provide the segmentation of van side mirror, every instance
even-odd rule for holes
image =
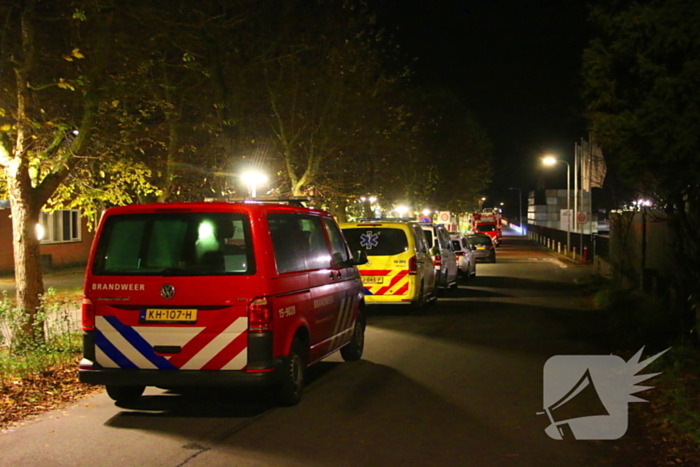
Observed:
[[[435,245],[430,249],[430,252],[431,256],[437,256],[441,255],[441,251],[439,246]]]
[[[359,250],[355,252],[354,257],[354,265],[363,265],[367,263],[368,263],[368,258],[365,250]]]

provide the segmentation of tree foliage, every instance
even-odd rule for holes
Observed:
[[[47,1],[27,0],[22,2],[5,2],[0,7],[3,29],[0,48],[0,166],[3,170],[4,188],[11,205],[13,233],[13,247],[18,305],[30,315],[25,331],[30,334],[43,327],[35,325],[34,318],[43,290],[38,239],[34,230],[41,210],[51,198],[55,205],[76,200],[57,198],[57,189],[68,180],[79,188],[78,181],[86,166],[94,167],[101,158],[101,144],[92,144],[98,135],[106,136],[102,124],[112,108],[103,100],[111,82],[110,76],[120,73],[119,47],[105,47],[115,24],[115,7],[110,1]],[[130,171],[113,172],[112,179],[129,178]],[[80,192],[61,192],[78,198]]]
[[[386,90],[387,77],[381,62],[382,35],[372,28],[372,16],[360,2],[331,1],[317,2],[286,2],[284,8],[266,14],[264,24],[270,19],[275,32],[269,36],[271,40],[261,63],[261,77],[265,87],[265,102],[268,108],[265,120],[268,127],[266,131],[274,136],[275,146],[281,158],[283,173],[293,195],[306,194],[321,181],[329,189],[330,173],[337,172],[345,161],[357,156],[368,158],[371,144],[361,147],[363,143],[376,139],[376,116],[386,114],[377,104]],[[343,192],[342,186],[336,186],[334,191]]]
[[[0,196],[9,198],[12,211],[18,302],[31,313],[43,291],[38,240],[34,231],[42,209],[79,208],[90,216],[109,206],[139,201],[201,200],[206,197],[241,196],[246,188],[237,179],[244,167],[264,168],[271,178],[270,187],[276,194],[312,194],[317,202],[341,215],[349,201],[367,193],[392,201],[399,198],[415,204],[434,203],[453,210],[466,207],[459,199],[482,187],[490,172],[484,163],[489,143],[466,108],[451,106],[448,98],[406,87],[410,73],[385,32],[377,26],[368,2],[345,0],[278,1],[230,0],[122,0],[19,0],[0,3],[0,166],[3,171]],[[462,185],[451,184],[455,169],[460,171]],[[465,173],[476,175],[468,182]]]
[[[475,115],[466,107],[462,98],[451,89],[435,89],[421,93],[419,105],[421,112],[420,130],[421,158],[430,161],[434,168],[435,186],[427,201],[430,205],[455,212],[465,212],[476,210],[478,206],[477,200],[490,181],[492,173],[491,158],[491,143],[484,128],[479,123]]]
[[[653,199],[669,213],[675,237],[674,242],[679,264],[679,280],[685,291],[698,297],[700,278],[700,140],[698,132],[700,125],[700,31],[697,27],[700,21],[700,4],[692,0],[642,1],[612,0],[594,8],[591,17],[599,32],[584,53],[585,96],[591,129],[606,151],[606,163],[637,194]]]

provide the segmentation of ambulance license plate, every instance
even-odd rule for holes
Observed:
[[[379,276],[363,276],[362,279],[363,284],[383,284],[384,278],[385,277]]]
[[[141,311],[140,322],[145,323],[163,324],[166,323],[195,323],[197,319],[197,309],[146,309]]]
[[[486,249],[486,247],[484,246],[477,246],[477,249],[480,250]]]

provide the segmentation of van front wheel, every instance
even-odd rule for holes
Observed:
[[[300,402],[304,386],[306,367],[306,349],[298,339],[294,338],[291,346],[289,355],[287,356],[283,370],[283,375],[282,382],[278,389],[278,399],[281,405],[288,406],[294,406]]]
[[[106,385],[107,395],[117,403],[123,403],[128,404],[137,402],[145,390],[145,386],[132,386],[110,385]]]

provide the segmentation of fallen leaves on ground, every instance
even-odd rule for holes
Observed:
[[[103,387],[88,385],[78,381],[77,364],[70,364],[49,370],[40,375],[22,379],[12,379],[5,382],[4,386],[0,386],[0,431],[5,429],[29,417],[60,408],[96,392],[100,391]]]
[[[698,427],[698,414],[700,414],[700,400],[697,396],[700,385],[700,378],[697,374],[694,364],[685,362],[687,368],[670,378],[661,377],[651,381],[654,386],[647,398],[653,401],[641,411],[641,404],[632,407],[640,414],[648,432],[647,443],[663,457],[654,465],[661,466],[667,466],[700,467],[700,444],[697,439]],[[693,362],[698,363],[696,358]]]

